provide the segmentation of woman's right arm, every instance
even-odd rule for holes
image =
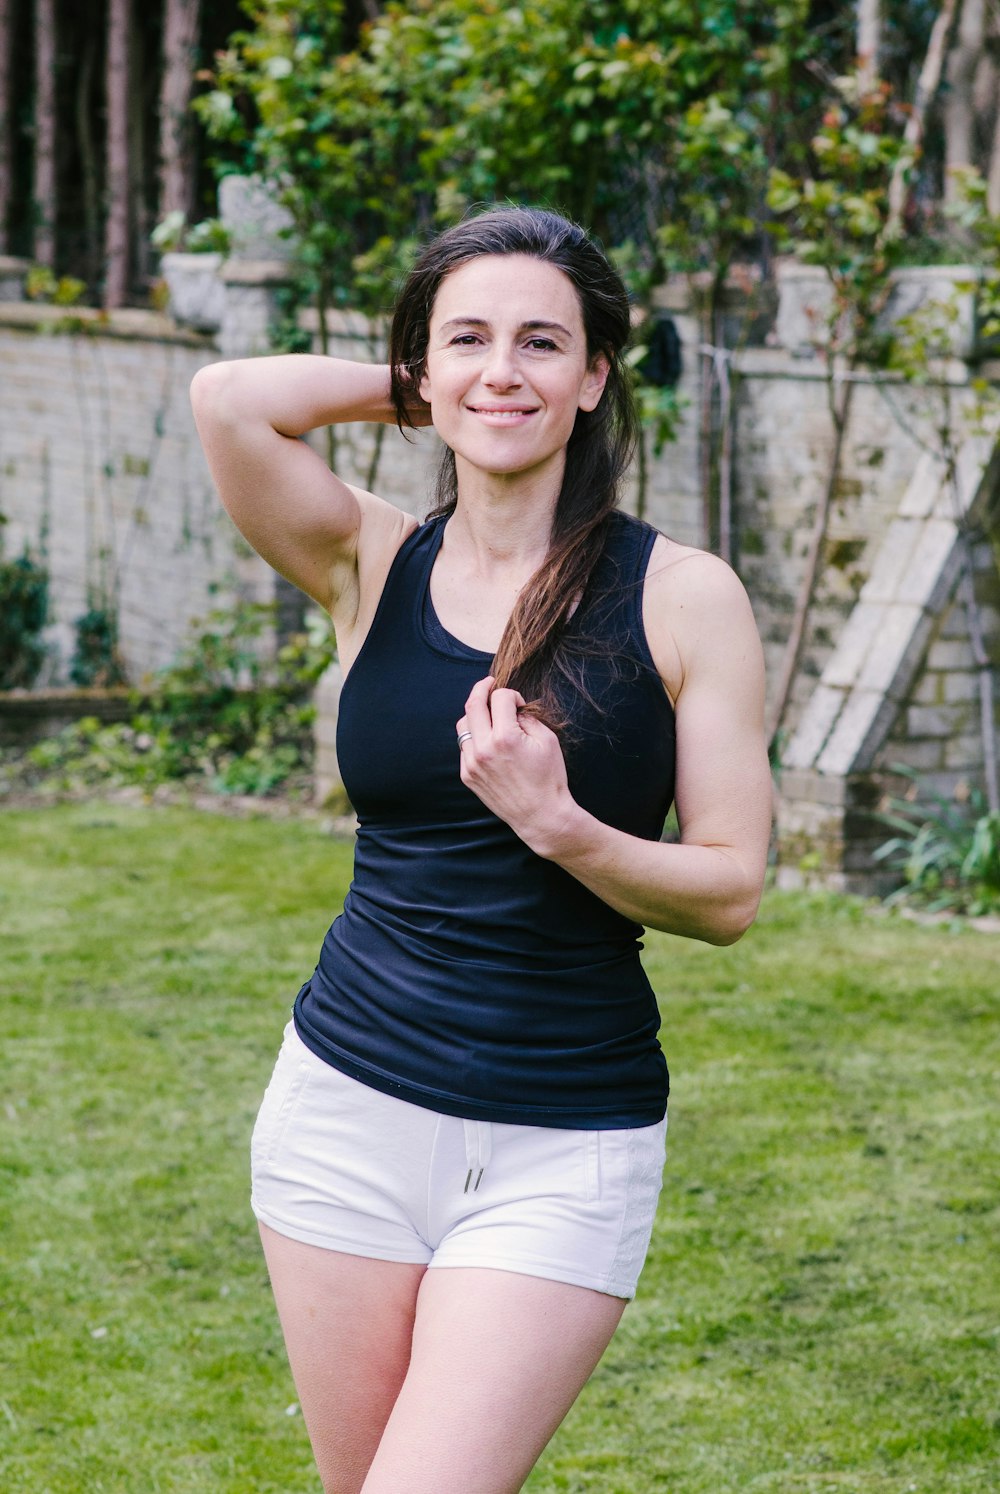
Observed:
[[[267,562],[332,613],[346,604],[355,615],[359,607],[358,570],[361,549],[394,552],[414,522],[402,511],[341,481],[300,436],[317,427],[353,421],[391,422],[396,418],[389,397],[389,368],[311,355],[277,355],[205,365],[196,375],[190,388],[195,420],[212,475],[224,505],[245,538]]]

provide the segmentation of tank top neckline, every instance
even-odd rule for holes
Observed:
[[[430,521],[437,526],[428,546],[423,577],[416,596],[417,623],[421,636],[429,648],[445,657],[490,664],[495,655],[469,645],[445,628],[437,613],[431,596],[430,581],[434,563],[442,543],[447,516],[443,515],[436,521]]]

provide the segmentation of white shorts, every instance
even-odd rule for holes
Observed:
[[[623,1298],[632,1298],[648,1247],[660,1188],[667,1121],[635,1129],[579,1130],[471,1121],[444,1115],[372,1089],[326,1064],[304,1045],[290,1022],[254,1128],[251,1150],[252,1206],[256,1218],[277,1232],[309,1244],[374,1258],[439,1267],[488,1267],[567,1282]]]

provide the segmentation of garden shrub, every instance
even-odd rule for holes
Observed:
[[[60,792],[130,783],[151,791],[160,784],[187,782],[221,793],[265,795],[285,787],[306,788],[312,760],[313,686],[333,656],[332,634],[324,614],[311,613],[307,629],[274,651],[270,645],[275,618],[274,606],[241,602],[231,609],[216,609],[200,622],[174,664],[159,674],[146,691],[135,693],[135,711],[128,723],[108,725],[88,717],[31,749],[12,771],[15,780]]]
[[[0,688],[9,689],[30,686],[36,679],[46,656],[46,649],[41,636],[47,620],[49,579],[47,570],[25,546],[21,556],[7,561],[0,553]]]
[[[126,683],[126,674],[118,647],[117,615],[112,608],[93,605],[75,622],[76,644],[69,671],[71,682],[82,687],[113,687]]]
[[[912,901],[932,911],[979,915],[1000,911],[1000,814],[988,810],[983,796],[973,789],[962,801],[935,794],[930,805],[895,799],[880,819],[897,832],[873,853],[876,860],[883,861],[900,875],[902,885],[887,901]],[[907,771],[916,786],[919,780]]]

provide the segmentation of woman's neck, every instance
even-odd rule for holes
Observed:
[[[551,471],[538,474],[488,474],[475,469],[465,469],[458,463],[458,502],[448,525],[450,545],[465,554],[480,574],[487,575],[492,571],[526,570],[529,575],[542,563],[549,551],[560,482],[554,481]]]

